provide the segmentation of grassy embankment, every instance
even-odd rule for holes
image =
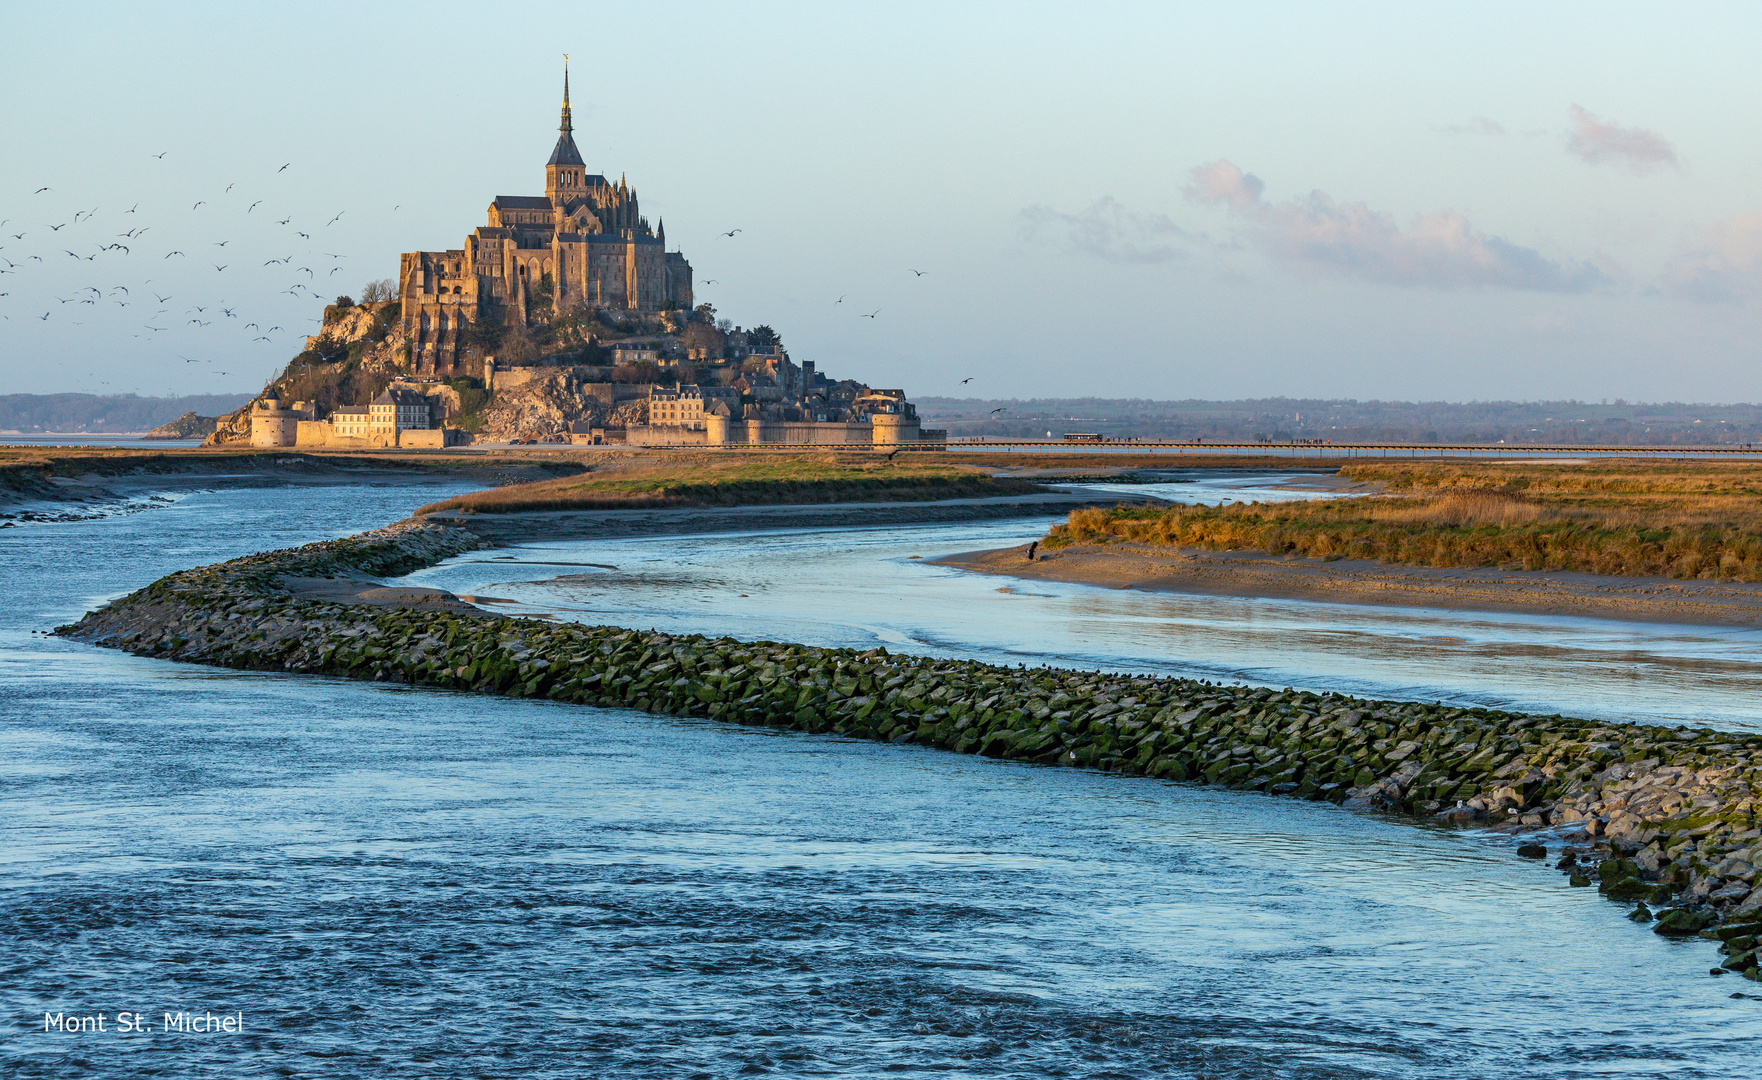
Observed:
[[[1253,550],[1323,559],[1362,558],[1429,567],[1497,567],[1510,570],[1566,570],[1618,576],[1646,576],[1762,582],[1762,470],[1751,464],[1699,464],[1610,461],[1587,463],[1370,463],[1349,465],[1340,471],[1353,479],[1383,483],[1386,495],[1299,503],[1159,508],[1122,506],[1079,510],[1047,534],[1046,547],[1122,542],[1189,547],[1212,551]]]
[[[494,514],[533,511],[616,509],[883,501],[919,501],[1021,494],[1041,490],[1028,481],[992,477],[986,470],[966,465],[921,462],[909,456],[892,460],[874,453],[812,452],[755,456],[706,453],[631,456],[597,460],[591,472],[469,494],[422,506],[416,516],[445,512]]]

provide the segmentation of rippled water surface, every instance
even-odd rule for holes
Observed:
[[[1755,984],[1707,976],[1717,956],[1705,942],[1665,942],[1497,838],[1410,825],[1315,804],[831,738],[782,735],[639,714],[180,665],[95,650],[35,633],[172,569],[381,524],[447,489],[270,489],[189,496],[162,512],[0,531],[0,883],[0,1074],[23,1077],[448,1076],[1546,1077],[1751,1075],[1762,1001],[1730,996]],[[1037,527],[670,540],[481,554],[526,560],[438,567],[427,576],[512,591],[564,607],[557,574],[623,574],[631,579],[566,601],[616,620],[800,639],[893,640],[946,653],[1051,657],[1106,635],[1158,643],[1080,651],[1096,666],[1155,650],[1170,665],[1181,637],[1145,638],[1142,617],[1027,596],[907,559]],[[116,1013],[242,1012],[243,1035],[116,1034]],[[104,1034],[43,1034],[43,1010],[110,1017]],[[926,606],[957,633],[917,636],[901,605]],[[529,565],[565,556],[620,570]],[[740,591],[770,606],[741,624]]]

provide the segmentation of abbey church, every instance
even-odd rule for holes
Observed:
[[[486,225],[469,234],[462,249],[403,253],[398,284],[403,322],[416,375],[446,378],[482,372],[465,370],[459,331],[465,323],[485,316],[524,325],[536,299],[549,302],[548,311],[564,312],[580,306],[649,312],[693,307],[692,268],[680,252],[666,252],[664,223],[653,229],[641,214],[635,191],[621,178],[616,184],[587,170],[573,137],[566,70],[559,138],[545,167],[545,196],[497,196],[489,205]]]

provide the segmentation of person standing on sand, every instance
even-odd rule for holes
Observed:
[[[1038,544],[1038,540],[1030,543],[1027,553],[1027,561],[1034,561]]]

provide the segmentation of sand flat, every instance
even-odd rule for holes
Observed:
[[[1240,597],[1258,597],[1360,604],[1391,604],[1454,610],[1519,612],[1700,625],[1762,626],[1762,585],[1676,580],[1657,577],[1612,577],[1572,572],[1515,571],[1492,568],[1428,568],[1346,559],[1333,561],[1268,555],[1262,552],[1217,552],[1122,543],[1042,550],[1034,562],[1026,560],[1026,546],[945,556],[934,562],[976,572],[1107,587]]]

